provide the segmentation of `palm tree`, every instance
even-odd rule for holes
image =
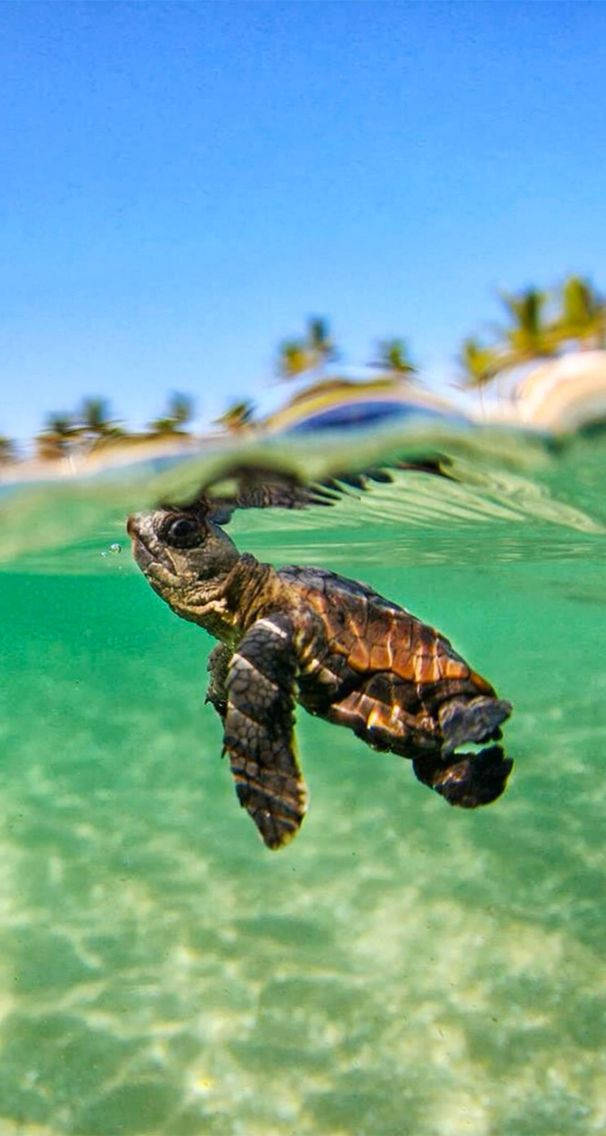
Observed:
[[[544,320],[544,310],[547,299],[547,294],[533,287],[529,287],[518,294],[501,293],[501,298],[510,317],[511,326],[504,331],[503,336],[506,348],[500,369],[528,361],[538,357],[547,357],[556,353],[556,345],[551,325]]]
[[[78,432],[71,415],[66,412],[52,412],[47,418],[45,427],[36,437],[38,455],[43,459],[56,459],[67,456]]]
[[[417,369],[410,359],[405,342],[398,338],[379,341],[377,359],[371,364],[399,378],[415,374]]]
[[[470,387],[477,387],[481,386],[494,377],[497,372],[497,358],[494,350],[481,344],[474,338],[470,337],[464,340],[461,351],[460,362],[463,372],[463,384]]]
[[[290,339],[283,341],[279,348],[277,370],[280,377],[285,380],[289,380],[308,370],[312,365],[308,351],[303,340]]]
[[[308,319],[307,338],[308,347],[313,363],[313,367],[318,370],[322,370],[327,363],[335,358],[336,354],[335,348],[330,336],[328,323],[324,317],[313,316]]]
[[[561,297],[561,310],[559,318],[554,323],[555,336],[562,342],[576,340],[582,346],[603,347],[606,333],[606,305],[602,297],[598,295],[590,283],[578,276],[571,275],[563,283]]]
[[[309,370],[321,372],[327,363],[336,357],[336,352],[329,333],[328,322],[322,317],[313,316],[308,319],[306,336],[298,339],[288,339],[282,342],[278,350],[277,370],[279,375],[282,379],[289,380]]]
[[[66,412],[53,412],[47,416],[46,429],[51,433],[65,439],[74,437],[75,428],[72,416]]]
[[[545,320],[544,315],[547,294],[533,287],[529,287],[518,294],[502,293],[500,297],[510,318],[509,326],[499,330],[500,340],[494,348],[483,346],[474,337],[464,340],[461,356],[466,385],[476,387],[481,386],[503,372],[538,358],[553,356],[557,353],[558,339],[552,324]]]
[[[182,427],[193,418],[194,410],[194,401],[190,396],[181,392],[173,391],[170,396],[168,403],[168,414],[178,427]]]
[[[150,430],[155,434],[183,434],[188,433],[182,427],[193,417],[194,409],[194,403],[190,396],[177,392],[173,392],[169,397],[165,416],[153,420],[150,424]]]
[[[248,400],[237,401],[230,405],[220,417],[215,420],[216,424],[223,426],[227,431],[237,433],[241,431],[251,424],[254,414],[254,404]]]
[[[107,401],[100,397],[88,397],[83,400],[78,418],[82,428],[86,433],[97,436],[105,434],[110,427],[109,408]]]
[[[87,397],[83,401],[76,417],[78,434],[94,448],[117,439],[124,440],[127,436],[123,428],[110,418],[109,403],[101,397]]]
[[[16,459],[16,451],[14,442],[6,436],[0,434],[0,465],[10,463]]]

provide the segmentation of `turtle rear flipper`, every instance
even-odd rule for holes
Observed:
[[[297,666],[292,641],[292,628],[288,619],[278,614],[257,621],[244,636],[231,660],[226,680],[227,704],[225,719],[224,745],[229,757],[240,804],[245,807],[257,826],[266,845],[275,850],[295,836],[307,810],[307,791],[298,766],[294,745],[294,684]]]
[[[492,746],[475,753],[467,753],[454,755],[459,759],[451,765],[446,765],[435,756],[418,758],[413,761],[413,769],[419,780],[428,785],[445,798],[450,804],[465,808],[473,808],[490,803],[499,797],[504,790],[508,776],[513,766],[513,761],[505,756],[501,746]]]
[[[452,698],[440,706],[438,716],[443,739],[442,752],[446,755],[453,753],[458,745],[471,742],[481,742],[500,737],[499,725],[511,714],[512,706],[508,701],[489,696],[480,695],[472,699]]]

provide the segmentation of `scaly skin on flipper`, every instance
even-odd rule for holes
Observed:
[[[152,586],[180,617],[196,622],[222,641],[209,660],[210,682],[207,696],[224,722],[224,749],[229,753],[237,794],[269,847],[278,848],[294,836],[305,813],[307,795],[296,760],[293,736],[295,698],[308,712],[351,729],[372,748],[410,757],[417,777],[451,803],[467,809],[491,802],[503,791],[512,763],[495,744],[478,753],[456,753],[462,743],[492,741],[500,738],[500,724],[510,715],[510,703],[497,698],[491,685],[467,665],[444,636],[365,586],[321,569],[290,566],[278,571],[247,554],[240,556],[231,541],[202,505],[181,510],[168,508],[128,519],[136,560]]]
[[[296,665],[291,622],[278,612],[274,617],[257,621],[245,635],[235,653],[223,643],[212,650],[208,665],[210,679],[206,700],[212,703],[224,724],[224,752],[228,752],[239,801],[252,817],[268,847],[276,848],[288,842],[296,833],[306,811],[307,791],[296,760],[294,734],[294,685]]]
[[[296,759],[294,745],[294,685],[297,666],[292,641],[292,626],[285,616],[278,613],[273,618],[259,619],[244,636],[232,658],[227,678],[227,712],[225,722],[224,746],[229,755],[239,801],[247,810],[258,827],[265,842],[272,849],[288,842],[296,833],[306,811],[307,793]]]
[[[212,704],[223,722],[227,711],[227,691],[226,684],[232,653],[231,649],[221,642],[212,650],[208,660],[207,669],[210,676],[205,701]]]
[[[456,762],[446,765],[435,756],[413,759],[413,769],[419,780],[439,793],[451,804],[466,808],[472,808],[492,802],[503,792],[504,784],[513,764],[512,760],[505,758],[501,746],[491,746],[476,753],[458,754]]]

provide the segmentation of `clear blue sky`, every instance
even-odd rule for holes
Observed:
[[[0,129],[2,160],[0,183],[0,432],[23,438],[37,429],[46,411],[72,408],[83,394],[107,395],[117,416],[136,426],[161,409],[168,390],[194,393],[202,420],[221,410],[232,396],[254,395],[271,374],[276,343],[300,331],[307,314],[326,314],[347,363],[364,362],[376,338],[403,334],[429,382],[444,382],[454,371],[460,339],[499,318],[496,288],[555,282],[570,270],[585,273],[606,289],[606,5],[599,3],[250,3],[4,3],[0,5]]]

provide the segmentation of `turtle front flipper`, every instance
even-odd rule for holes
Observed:
[[[210,677],[205,702],[210,702],[220,717],[224,722],[227,709],[227,692],[226,687],[228,671],[233,652],[227,645],[220,643],[212,651],[209,657],[207,668]]]
[[[274,849],[286,844],[297,832],[306,810],[307,792],[297,763],[294,746],[294,688],[297,666],[291,623],[283,614],[272,615],[257,621],[244,636],[231,659],[227,675],[227,708],[225,719],[224,745],[229,755],[239,801],[247,810],[257,826],[266,845]]]

